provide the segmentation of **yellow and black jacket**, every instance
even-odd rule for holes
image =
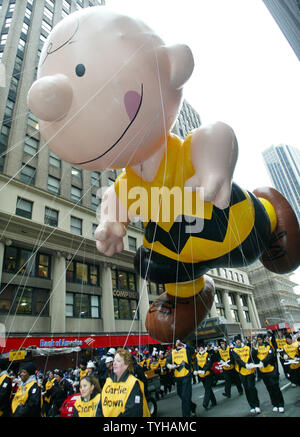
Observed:
[[[127,371],[126,370],[118,382],[115,375],[107,379],[103,387],[101,395],[101,401],[98,405],[96,416],[99,417],[150,417],[150,413],[148,407],[144,392],[144,384],[139,380]]]
[[[261,362],[263,363],[263,367],[258,368],[259,372],[265,374],[273,372],[275,370],[277,371],[276,361],[276,357],[273,348],[269,343],[265,342],[261,345],[258,345],[257,349],[253,349],[252,353],[254,362],[257,363]]]
[[[196,357],[195,366],[195,370],[198,371],[203,371],[206,373],[202,374],[199,374],[200,378],[204,378],[211,374],[211,369],[213,362],[213,361],[209,353],[207,352],[202,353],[204,354],[197,353]]]
[[[220,346],[216,354],[216,360],[219,361],[224,360],[222,361],[227,362],[228,360],[228,366],[222,366],[223,371],[227,371],[235,369],[234,368],[234,364],[232,356],[230,347],[228,346],[227,345],[226,349],[222,349]]]
[[[44,402],[49,404],[51,400],[51,394],[49,392],[51,389],[53,385],[56,380],[54,376],[51,380],[48,379],[45,385],[45,392],[46,392],[44,396]]]
[[[293,360],[296,358],[300,358],[299,348],[299,344],[298,342],[294,342],[291,344],[287,344],[283,346],[283,350],[280,354],[281,358],[284,359],[284,355],[286,354],[287,355],[289,360]],[[296,370],[300,368],[300,361],[299,359],[299,363],[292,363],[286,366],[288,367],[292,370]]]
[[[193,352],[191,348],[190,347],[186,345],[186,346],[181,348],[175,349],[173,349],[171,354],[170,355],[167,360],[167,365],[169,364],[173,364],[178,366],[178,367],[174,369],[174,377],[177,378],[181,378],[189,376],[191,376],[191,368],[192,356]]]
[[[235,361],[235,368],[237,372],[244,376],[250,375],[255,373],[255,368],[249,369],[246,368],[246,364],[250,364],[252,362],[251,351],[250,347],[246,345],[242,345],[241,347],[234,347],[232,351],[232,355]]]
[[[276,346],[276,350],[280,349],[281,351],[287,343],[285,338],[276,338],[275,341]]]
[[[101,398],[100,393],[94,392],[96,393],[93,393],[90,400],[86,401],[83,397],[79,397],[76,401],[74,405],[72,416],[75,417],[94,417],[96,416],[96,412]]]
[[[9,415],[10,409],[10,403],[12,387],[12,380],[11,378],[6,371],[4,371],[0,373],[0,417],[4,417]]]
[[[81,369],[80,370],[80,379],[81,379],[86,376],[88,372],[87,368],[83,369],[85,370]]]
[[[25,383],[21,383],[12,401],[11,409],[12,411],[12,416],[17,417],[41,417],[42,402],[42,392],[41,388],[38,384],[34,376],[30,376]]]
[[[158,364],[156,370],[155,368],[155,373],[159,374],[161,376],[165,376],[168,372],[168,370],[166,366],[167,359],[165,358],[161,359],[159,359],[157,363]]]

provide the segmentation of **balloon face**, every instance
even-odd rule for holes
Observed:
[[[102,170],[110,168],[120,168],[139,163],[151,156],[165,141],[168,132],[175,120],[182,96],[181,87],[173,78],[180,75],[180,69],[173,68],[172,57],[161,39],[143,23],[128,17],[105,11],[103,7],[95,7],[73,13],[60,22],[51,32],[42,50],[38,73],[38,79],[32,86],[28,94],[28,104],[32,112],[38,117],[42,136],[54,153],[66,161],[90,170]],[[189,77],[193,68],[192,56],[188,55],[187,67]],[[184,59],[177,59],[178,65]]]

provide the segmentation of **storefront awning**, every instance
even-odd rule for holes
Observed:
[[[150,337],[148,334],[139,335],[139,334],[124,335],[120,334],[121,335],[102,335],[80,336],[41,336],[37,337],[33,336],[23,337],[11,337],[3,338],[0,347],[0,353],[5,353],[21,349],[36,348],[40,348],[43,350],[73,348],[85,349],[88,348],[119,347],[155,344],[159,344],[159,342]]]

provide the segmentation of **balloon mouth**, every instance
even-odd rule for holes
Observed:
[[[125,129],[118,139],[108,148],[105,152],[98,156],[89,160],[84,161],[80,162],[73,162],[70,164],[77,165],[81,165],[93,162],[101,158],[113,149],[120,141],[124,136],[130,127],[132,125],[138,114],[142,105],[143,97],[143,82],[141,85],[140,101],[138,105],[135,113],[134,116],[130,117],[131,121],[130,122]]]

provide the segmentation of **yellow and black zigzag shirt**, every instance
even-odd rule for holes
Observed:
[[[211,202],[201,202],[198,192],[189,192],[184,189],[185,182],[195,174],[190,149],[192,133],[182,142],[176,135],[169,135],[165,153],[153,181],[149,182],[144,180],[129,167],[118,177],[115,183],[115,190],[124,207],[133,215],[140,215],[145,227],[145,233],[143,241],[144,247],[168,258],[185,263],[197,263],[221,257],[239,246],[249,235],[254,226],[255,218],[255,212],[252,200],[248,192],[243,190],[236,185],[232,195],[230,207],[224,210],[217,209]],[[191,232],[180,232],[182,225],[188,225]],[[187,217],[198,221],[192,223]]]

